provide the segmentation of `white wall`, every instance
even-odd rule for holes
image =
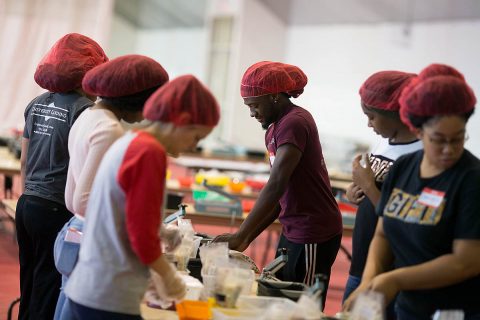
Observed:
[[[193,74],[202,81],[206,81],[207,46],[208,42],[207,37],[207,30],[204,28],[190,28],[186,29],[171,29],[148,31],[150,30],[141,30],[137,32],[136,52],[146,55],[158,61],[166,69],[169,74],[171,79],[177,76],[185,74]]]
[[[296,27],[289,28],[285,61],[300,66],[310,79],[304,93],[298,100],[299,104],[304,106],[313,114],[320,132],[326,134],[332,139],[335,135],[372,142],[377,139],[373,132],[367,127],[367,120],[360,108],[358,90],[363,81],[372,73],[382,70],[393,69],[412,72],[418,72],[429,63],[438,62],[449,64],[459,69],[465,76],[480,100],[480,26],[480,21],[421,23],[412,25],[408,36],[404,34],[405,26],[400,24],[342,25],[335,25]],[[465,146],[480,157],[480,110],[469,121],[468,130],[471,138]]]
[[[169,74],[170,78],[189,73],[197,76],[200,80],[205,81],[206,77],[207,35],[207,30],[203,28],[173,29],[152,30],[140,29],[137,28],[118,15],[115,15],[112,21],[112,32],[110,40],[108,54],[112,58],[127,54],[140,54],[148,56],[157,61],[166,69]]]
[[[107,53],[110,59],[123,55],[128,54],[135,53],[136,49],[137,29],[130,23],[119,15],[114,14],[111,21],[111,26],[110,28],[111,32]]]
[[[261,3],[255,0],[242,1],[241,13],[238,17],[235,33],[236,44],[234,48],[235,52],[232,62],[231,75],[228,93],[231,98],[228,105],[229,112],[223,116],[225,122],[223,136],[229,142],[241,145],[245,147],[262,150],[265,150],[264,137],[264,132],[258,122],[250,117],[247,107],[243,104],[243,100],[240,95],[240,83],[242,75],[250,65],[262,60],[281,61],[284,59],[286,44],[286,36],[287,28],[283,21],[280,19]]]

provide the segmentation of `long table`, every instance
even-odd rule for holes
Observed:
[[[9,151],[7,147],[0,147],[0,174],[9,175],[21,174],[20,173],[20,160],[18,159],[10,152]]]

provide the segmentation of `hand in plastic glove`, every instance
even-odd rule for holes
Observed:
[[[165,248],[166,252],[172,252],[180,245],[182,241],[182,237],[177,226],[173,225],[168,225],[162,224],[160,231],[160,237],[162,241],[165,245]]]
[[[177,272],[174,266],[167,262],[167,266],[163,268],[161,276],[158,272],[151,272],[152,277],[157,293],[161,300],[181,300],[185,296],[186,292],[186,286],[183,280]]]

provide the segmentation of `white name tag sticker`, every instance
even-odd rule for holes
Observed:
[[[428,188],[424,188],[422,191],[418,200],[419,203],[426,206],[434,208],[438,208],[441,204],[444,198],[445,194],[445,192],[435,190]]]
[[[275,159],[275,154],[272,152],[270,152],[269,155],[270,165],[273,166]]]

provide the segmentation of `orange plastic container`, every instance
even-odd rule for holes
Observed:
[[[240,181],[233,179],[235,180],[230,181],[228,185],[231,192],[236,193],[241,193],[246,185],[245,182]]]
[[[211,310],[211,303],[203,301],[183,300],[182,302],[176,304],[176,308],[178,316],[180,320],[207,320],[211,319],[212,315]]]

